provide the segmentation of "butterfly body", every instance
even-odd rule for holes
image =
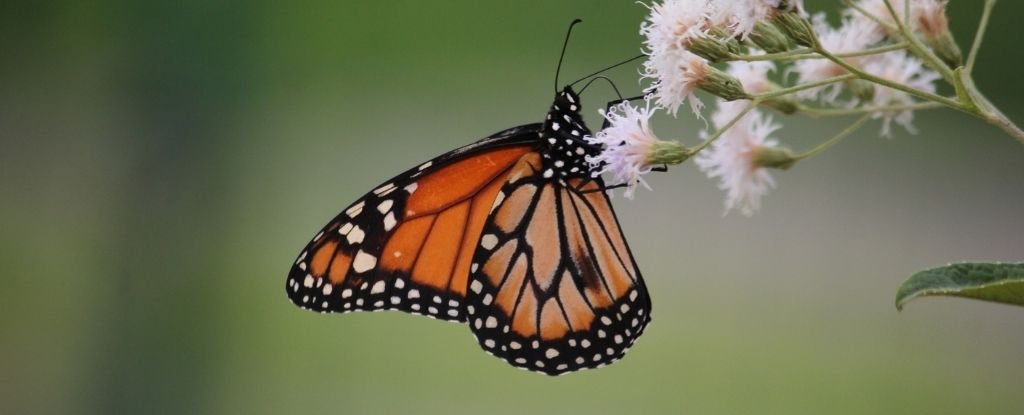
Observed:
[[[650,318],[650,303],[645,286],[617,222],[600,177],[594,174],[587,158],[601,151],[582,139],[590,134],[582,119],[578,96],[568,87],[558,94],[543,123],[514,127],[421,164],[378,187],[335,217],[302,251],[291,270],[285,287],[293,304],[318,312],[398,310],[445,320],[468,323],[483,349],[515,366],[554,375],[601,366],[620,358],[640,335]]]

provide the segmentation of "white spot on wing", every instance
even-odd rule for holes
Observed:
[[[481,239],[481,246],[488,250],[492,249],[497,245],[498,241],[497,237],[492,234],[485,234]]]
[[[371,294],[378,294],[384,292],[384,291],[386,287],[385,281],[381,280],[376,282],[373,286],[371,290]]]
[[[353,263],[353,269],[358,273],[362,273],[368,271],[372,269],[376,266],[377,258],[370,254],[368,254],[362,250],[359,250],[355,256]]]
[[[348,209],[346,210],[346,214],[350,217],[354,217],[359,215],[365,205],[365,201],[359,201],[359,202]]]
[[[388,212],[386,216],[384,217],[383,222],[386,231],[392,230],[397,223],[397,220],[395,219],[394,212]]]
[[[351,223],[345,223],[339,230],[339,234],[343,235],[347,235],[353,228],[353,224]]]
[[[382,214],[388,213],[393,205],[393,200],[389,199],[387,199],[383,201],[377,206],[377,210]]]
[[[374,190],[374,194],[381,195],[386,192],[389,192],[395,189],[395,187],[393,183],[388,183]]]
[[[355,226],[347,235],[347,240],[349,244],[358,244],[362,242],[365,236],[364,232],[359,226]]]

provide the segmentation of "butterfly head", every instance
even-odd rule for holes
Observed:
[[[586,159],[587,157],[597,155],[601,149],[588,143],[584,138],[593,134],[585,125],[580,111],[582,107],[579,96],[569,85],[557,94],[553,103],[546,117],[541,134],[543,147],[541,152],[544,159],[544,176],[565,179],[577,177],[590,177],[590,166]]]

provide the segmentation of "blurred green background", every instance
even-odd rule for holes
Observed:
[[[898,314],[893,305],[894,290],[912,272],[956,260],[1024,260],[1024,147],[987,124],[947,110],[917,115],[920,134],[878,138],[877,124],[791,171],[775,174],[779,184],[756,217],[722,216],[722,193],[690,164],[650,177],[654,192],[640,191],[636,201],[614,200],[653,295],[655,321],[625,360],[607,368],[554,378],[519,371],[481,352],[466,327],[394,313],[323,316],[301,311],[286,300],[284,276],[299,250],[322,224],[363,192],[408,166],[511,125],[539,121],[550,103],[553,72],[566,25],[576,16],[584,19],[571,44],[562,79],[571,79],[637,53],[644,7],[631,1],[459,1],[429,2],[15,1],[0,6],[0,264],[4,276],[0,299],[0,413],[522,413],[991,414],[1024,413],[1024,309],[965,300],[926,298]],[[978,84],[1011,118],[1024,122],[1019,35],[1024,3],[1000,3],[977,72]],[[805,149],[843,127],[839,122],[792,119],[780,134],[794,149]],[[950,15],[961,44],[967,46],[979,15],[980,1],[952,0]],[[682,115],[679,120],[658,120],[658,131],[691,134],[703,123]],[[600,85],[584,96],[592,125],[611,92]],[[639,91],[633,66],[610,73],[627,94]]]

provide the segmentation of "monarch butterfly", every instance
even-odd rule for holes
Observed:
[[[288,274],[286,290],[294,305],[318,312],[397,310],[455,322],[468,323],[482,349],[517,367],[553,375],[605,365],[620,359],[642,333],[652,317],[649,295],[605,191],[605,183],[585,159],[602,151],[583,139],[592,134],[582,120],[580,98],[570,85],[558,92],[544,121],[511,128],[434,158],[395,177],[362,197],[331,220],[302,250]]]

